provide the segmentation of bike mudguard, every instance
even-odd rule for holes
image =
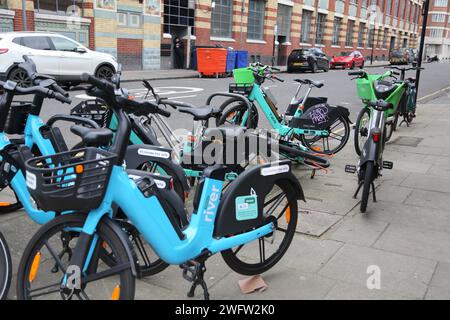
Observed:
[[[363,148],[359,162],[359,166],[361,167],[366,163],[370,161],[373,161],[376,165],[379,161],[379,152],[381,143],[383,143],[381,140],[377,142],[374,142],[370,136],[365,143]]]
[[[303,129],[316,130],[326,130],[336,121],[338,117],[342,116],[351,124],[349,117],[350,113],[348,109],[344,107],[340,106],[333,106],[325,103],[321,103],[309,108],[300,118],[293,118],[290,123],[290,127]]]
[[[139,276],[138,271],[138,259],[133,246],[129,238],[126,234],[122,229],[119,224],[112,219],[106,216],[101,219],[106,225],[112,229],[121,242],[126,251],[129,261],[130,261],[132,273],[135,277]]]
[[[328,98],[326,97],[308,97],[308,98],[303,106],[303,112],[304,112],[315,105],[320,104],[327,103]],[[284,115],[293,116],[303,101],[303,98],[300,98],[300,99],[290,103]]]
[[[214,237],[221,237],[233,234],[238,234],[261,226],[267,222],[263,210],[265,197],[271,190],[276,181],[282,181],[290,185],[296,193],[296,199],[305,201],[305,199],[302,188],[298,180],[291,171],[291,164],[289,160],[284,160],[270,163],[249,169],[240,174],[236,180],[232,183],[224,193],[220,204],[215,222]]]
[[[178,165],[172,161],[171,156],[172,150],[161,146],[156,146],[140,144],[138,145],[132,145],[128,146],[124,161],[127,167],[131,169],[136,169],[145,163],[149,162],[156,163],[160,163],[171,169],[175,173],[176,177],[175,178],[181,182],[184,191],[189,192],[190,188],[186,177],[183,169]]]

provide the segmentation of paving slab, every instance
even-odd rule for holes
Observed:
[[[337,281],[335,285],[326,296],[325,299],[330,300],[387,300],[396,299],[394,300],[409,299],[395,292],[378,289],[368,289],[367,286],[354,284],[341,281]]]
[[[435,268],[436,262],[430,260],[398,254],[376,249],[347,244],[319,271],[318,275],[354,284],[361,287],[365,285],[369,276],[367,272],[369,266],[378,266],[381,273],[381,284],[380,289],[391,292],[396,295],[400,295],[412,299],[420,299],[424,297],[430,280]]]
[[[421,207],[428,209],[430,208],[435,209],[446,211],[450,208],[450,193],[442,192],[429,191],[417,189],[414,189],[409,196],[405,202],[406,204]]]
[[[390,251],[417,257],[430,259],[438,261],[450,262],[450,233],[441,231],[428,229],[424,226],[420,228],[408,227],[396,224],[391,224],[374,245],[376,248]]]
[[[411,173],[401,184],[401,186],[431,191],[446,192],[450,193],[450,178],[446,177],[440,177],[425,175],[427,174]]]
[[[319,237],[332,227],[336,223],[342,218],[340,215],[331,214],[307,209],[301,209],[299,213],[299,222],[297,226],[297,232],[308,235]]]
[[[430,286],[426,294],[425,299],[428,300],[450,300],[450,288],[447,287],[447,288],[432,286]]]
[[[377,240],[388,225],[388,223],[374,219],[369,215],[363,215],[358,213],[353,216],[349,216],[340,224],[336,226],[332,232],[328,235],[330,239],[362,246],[370,247]]]

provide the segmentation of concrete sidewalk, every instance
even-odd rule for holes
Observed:
[[[364,214],[359,213],[359,200],[351,198],[356,186],[356,177],[344,172],[344,164],[356,164],[358,159],[354,151],[351,138],[348,146],[333,159],[328,173],[319,172],[314,179],[309,179],[309,173],[298,167],[296,172],[304,189],[307,201],[299,203],[299,217],[297,231],[291,246],[282,260],[262,276],[268,285],[266,292],[243,295],[238,286],[238,280],[246,278],[231,271],[218,254],[208,260],[206,278],[212,299],[446,299],[450,298],[450,96],[444,96],[418,107],[417,117],[409,128],[402,126],[395,133],[385,152],[385,160],[394,161],[394,170],[385,170],[384,175],[377,183],[378,203],[369,202],[368,212]],[[180,267],[172,266],[160,274],[137,281],[136,299],[185,299],[190,284],[182,278]],[[0,216],[0,228],[11,247],[15,272],[25,246],[39,227],[21,212]],[[380,289],[369,290],[366,284],[373,270],[380,270]],[[15,298],[15,287],[13,283],[9,298]],[[201,299],[201,290],[197,289],[196,299]],[[0,201],[5,201],[4,192]]]
[[[123,71],[121,81],[124,82],[130,82],[146,80],[165,80],[180,79],[193,78],[197,78],[200,76],[196,70],[184,69],[170,69],[168,70],[145,70],[127,71]],[[390,64],[386,61],[374,61],[373,65],[370,65],[370,61],[367,61],[365,67],[367,68],[374,67],[387,66]],[[286,66],[277,66],[282,72],[286,72]]]

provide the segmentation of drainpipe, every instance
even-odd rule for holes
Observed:
[[[424,48],[428,16],[429,8],[429,4],[430,0],[425,0],[423,3],[422,13],[423,17],[421,35],[421,37],[418,56],[417,67],[421,67],[422,63],[422,59]],[[419,88],[419,83],[421,70],[419,68],[416,72],[416,90],[415,103],[417,103],[418,92]]]
[[[245,0],[243,0],[242,3],[241,11],[240,24],[240,38],[239,49],[242,50],[243,40],[243,18],[245,10]]]
[[[24,31],[27,31],[27,24],[26,7],[26,0],[22,0],[22,9],[23,21]]]

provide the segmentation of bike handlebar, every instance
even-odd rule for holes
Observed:
[[[348,72],[348,75],[351,76],[356,76],[361,77],[366,75],[366,72],[362,70],[358,71],[352,71]]]
[[[115,86],[107,80],[98,78],[94,76],[90,75],[86,73],[83,73],[80,78],[84,82],[91,84],[96,87],[102,90],[104,90],[110,92],[114,92],[115,88]]]
[[[168,105],[174,108],[175,109],[178,107],[184,107],[191,108],[195,108],[195,106],[191,104],[184,102],[173,100],[172,100],[165,98],[161,98],[159,101],[160,104]]]
[[[0,81],[0,85],[6,90],[13,91],[17,94],[23,95],[32,94],[39,94],[47,97],[51,99],[55,99],[63,103],[71,104],[72,100],[69,98],[59,93],[45,87],[39,86],[34,86],[25,88],[17,86],[18,85],[11,81],[6,82]]]

